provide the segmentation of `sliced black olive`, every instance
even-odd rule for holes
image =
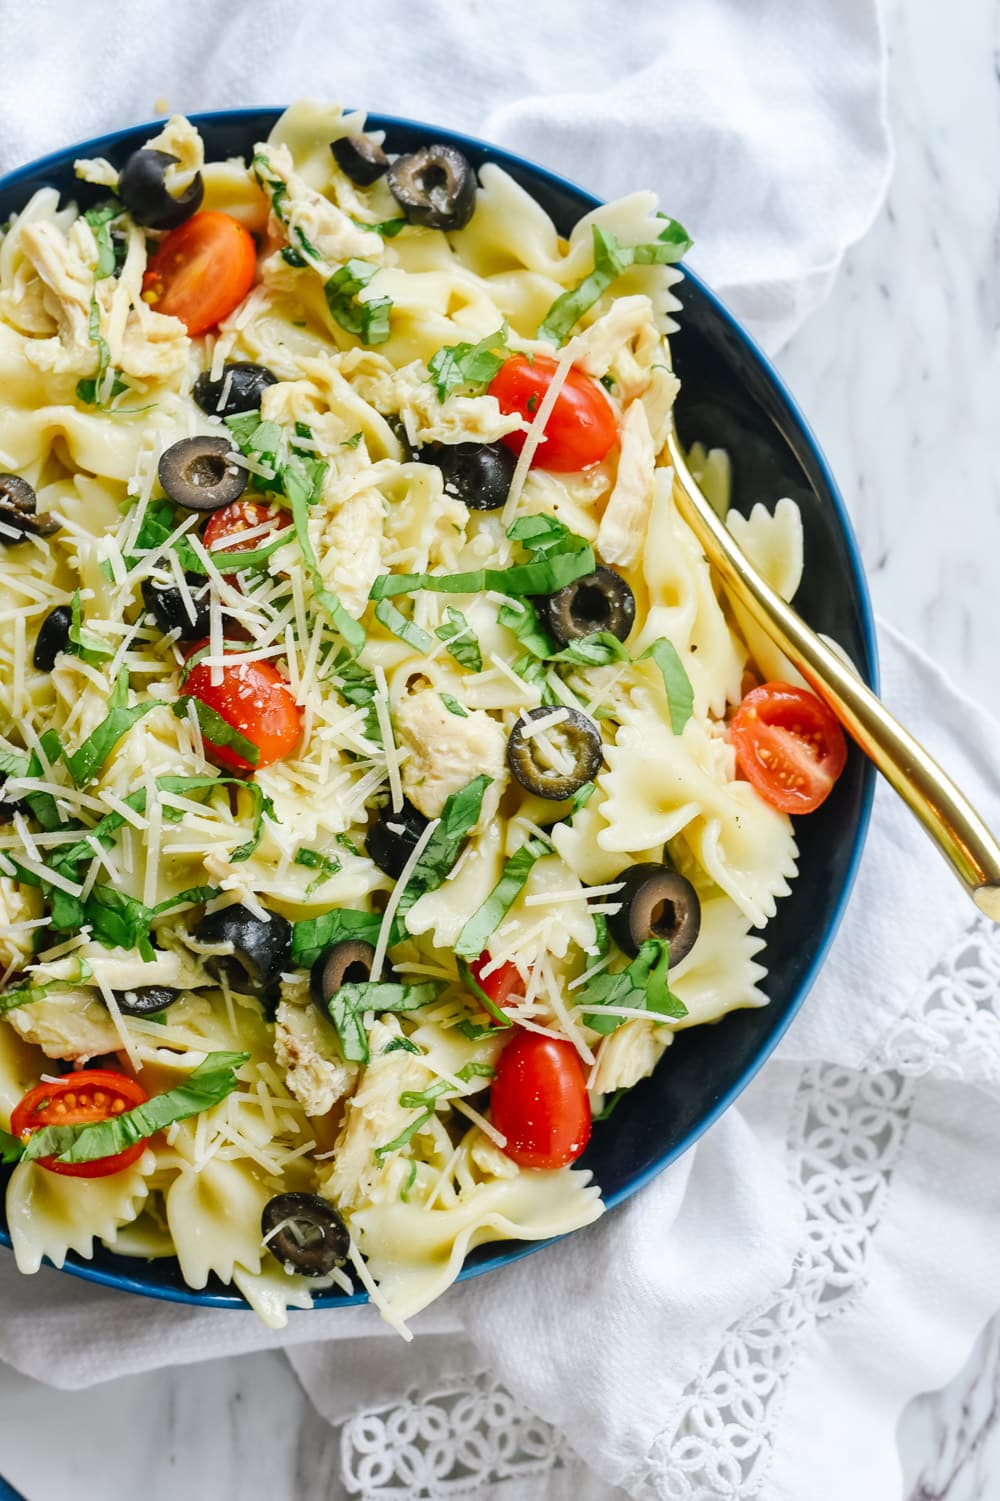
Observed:
[[[693,885],[669,865],[653,862],[642,862],[627,868],[619,878],[623,883],[622,889],[614,895],[613,901],[621,903],[620,910],[607,919],[612,936],[625,953],[634,956],[643,942],[653,937],[669,942],[669,964],[674,967],[689,953],[698,936],[701,918],[700,900]]]
[[[216,510],[238,499],[246,487],[249,471],[232,461],[235,450],[227,437],[196,436],[178,441],[165,450],[159,460],[158,475],[161,486],[170,499],[190,509],[205,511]]]
[[[446,144],[431,144],[398,158],[389,169],[387,181],[391,191],[409,222],[440,230],[459,230],[468,223],[473,214],[477,189],[475,175],[470,163],[461,152]]]
[[[271,912],[263,919],[243,905],[233,905],[203,917],[192,932],[196,942],[210,945],[232,943],[233,953],[226,955],[207,955],[204,959],[205,968],[217,979],[225,979],[235,990],[263,997],[274,991],[281,973],[290,969],[292,926],[282,915]]]
[[[59,529],[59,524],[49,513],[36,513],[37,500],[34,488],[19,475],[0,473],[0,542],[7,546],[16,545],[29,535],[48,536]],[[8,535],[9,528],[20,534],[15,537]]]
[[[23,811],[24,805],[20,800],[6,800],[0,799],[0,825],[8,824],[12,822],[16,812]]]
[[[279,380],[266,366],[247,361],[225,363],[221,378],[213,381],[208,371],[200,374],[195,382],[192,393],[195,402],[207,414],[223,418],[259,409],[263,391]]]
[[[118,194],[136,224],[153,229],[164,230],[173,229],[192,216],[200,206],[204,195],[204,186],[201,172],[197,173],[183,193],[176,197],[171,194],[166,185],[167,168],[177,164],[179,159],[170,153],[148,148],[137,151],[128,158],[119,176]]]
[[[361,186],[369,186],[389,170],[389,161],[380,145],[370,137],[362,134],[344,137],[331,143],[330,149],[339,168],[350,180]]]
[[[423,462],[436,465],[443,474],[445,492],[455,496],[471,508],[485,511],[499,509],[506,501],[517,462],[517,456],[502,443],[486,444],[463,442],[455,444],[430,444],[420,449],[416,456]]]
[[[616,571],[599,565],[595,572],[578,579],[546,598],[543,609],[543,618],[560,644],[565,645],[575,639],[601,631],[608,632],[621,641],[626,640],[633,626],[635,617],[635,599],[630,586]]]
[[[324,1013],[332,996],[345,984],[366,983],[371,979],[372,965],[375,954],[373,946],[361,940],[345,940],[329,946],[322,952],[311,967],[310,976],[310,992],[313,999]]]
[[[340,1214],[330,1202],[318,1195],[301,1192],[286,1192],[275,1196],[265,1205],[261,1219],[261,1231],[270,1252],[290,1273],[315,1277],[326,1276],[347,1260],[350,1243],[349,1232]]]
[[[47,614],[39,629],[32,660],[35,668],[40,671],[51,672],[60,653],[64,651],[69,643],[69,634],[72,623],[72,611],[70,606],[64,605],[55,608]]]
[[[540,706],[529,711],[518,720],[508,739],[507,762],[514,777],[530,792],[542,797],[555,800],[565,799],[594,778],[602,763],[603,747],[599,729],[593,721],[576,709],[557,710],[547,706]],[[542,718],[551,719],[558,712],[566,716],[553,724],[551,730],[542,732],[555,749],[555,758],[550,757],[546,748],[539,742],[538,735],[525,735],[525,724]]]
[[[397,814],[390,807],[382,810],[368,831],[365,842],[366,852],[375,864],[393,879],[398,879],[428,821],[408,800],[404,800],[403,807]]]
[[[146,609],[151,612],[160,628],[165,634],[177,629],[180,640],[199,640],[209,635],[210,623],[209,587],[206,576],[186,571],[185,578],[189,586],[196,619],[192,621],[184,594],[176,585],[162,585],[150,579],[142,580],[141,591]]]
[[[173,987],[151,985],[121,990],[115,990],[113,994],[120,1011],[126,1015],[138,1018],[147,1017],[161,1012],[177,1000],[181,992]]]

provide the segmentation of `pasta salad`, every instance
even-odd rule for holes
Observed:
[[[206,162],[198,130],[178,116],[122,165],[79,160],[85,212],[43,188],[5,228],[0,249],[0,1156],[9,1166],[6,1218],[22,1272],[103,1246],[128,1257],[175,1257],[189,1287],[221,1278],[276,1327],[319,1288],[362,1286],[397,1328],[455,1280],[470,1249],[488,1240],[540,1240],[588,1225],[602,1212],[599,1188],[579,1162],[596,1117],[653,1070],[678,1031],[764,1002],[761,932],[797,871],[791,814],[817,807],[844,765],[837,724],[721,589],[675,508],[664,448],[678,387],[668,348],[686,233],[643,192],[595,209],[563,240],[541,207],[504,171],[437,144],[391,159],[359,115],[301,102],[283,115],[249,161]],[[803,528],[793,501],[728,519],[746,552],[786,599],[800,582]],[[720,507],[727,505],[726,456],[695,449],[690,460]]]

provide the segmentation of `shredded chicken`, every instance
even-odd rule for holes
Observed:
[[[603,1040],[598,1051],[596,1068],[589,1086],[596,1092],[607,1094],[621,1088],[630,1088],[642,1078],[652,1073],[663,1052],[673,1039],[673,1034],[669,1028],[651,1023],[639,1018],[629,1020]]]
[[[365,489],[351,495],[334,510],[325,523],[316,549],[324,581],[335,591],[349,613],[357,619],[364,613],[372,584],[383,568],[381,556],[385,502],[376,489]]]
[[[381,264],[384,257],[384,242],[379,234],[357,227],[345,213],[322,194],[311,188],[295,170],[291,153],[286,146],[261,144],[256,151],[266,159],[267,165],[261,173],[269,179],[278,179],[287,186],[281,201],[281,215],[292,230],[300,230],[322,259],[332,268],[354,258]],[[285,225],[275,226],[276,237],[283,240],[285,236]]]
[[[325,1115],[352,1089],[358,1073],[357,1065],[344,1062],[335,1032],[311,1004],[302,1006],[283,999],[276,1013],[275,1054],[279,1066],[285,1071],[288,1088],[311,1116]]]
[[[571,341],[574,364],[596,378],[604,376],[621,358],[623,349],[644,330],[650,329],[656,334],[651,299],[642,294],[617,299],[611,307]]]
[[[0,974],[23,967],[31,958],[31,933],[22,937],[15,934],[15,925],[23,923],[41,915],[43,908],[40,892],[5,876],[0,876]]]
[[[621,450],[615,484],[601,520],[597,538],[597,551],[606,563],[628,565],[634,562],[643,549],[652,501],[655,454],[645,409],[641,401],[635,400],[626,410],[620,433]]]
[[[508,776],[506,765],[506,737],[502,724],[483,710],[473,710],[463,719],[446,709],[438,694],[424,689],[401,699],[394,715],[400,741],[412,752],[402,767],[403,789],[411,801],[427,818],[439,816],[449,795],[457,792],[481,772],[493,779],[483,802],[479,826],[484,827],[493,817]]]

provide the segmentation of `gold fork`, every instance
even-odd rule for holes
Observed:
[[[982,912],[994,922],[1000,923],[1000,845],[962,792],[940,766],[839,657],[774,590],[756,570],[712,508],[690,472],[676,434],[669,435],[668,446],[675,473],[678,508],[727,588],[798,670],[920,822]]]

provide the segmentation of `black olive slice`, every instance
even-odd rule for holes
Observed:
[[[200,374],[194,384],[192,395],[198,406],[207,414],[223,418],[259,409],[264,390],[278,382],[278,378],[265,366],[247,361],[225,363],[221,378],[213,381],[208,371]]]
[[[64,605],[55,608],[47,614],[39,629],[32,660],[35,668],[40,671],[51,672],[60,653],[64,651],[69,643],[69,634],[72,623],[72,611],[70,606]]]
[[[595,777],[602,763],[603,745],[599,729],[593,721],[576,709],[557,709],[547,706],[540,706],[529,711],[518,720],[508,739],[507,762],[514,777],[530,792],[547,799],[564,800]],[[542,718],[553,721],[551,730],[525,734],[526,725]],[[547,747],[538,741],[539,732],[556,752],[554,757],[549,755]],[[557,714],[565,716],[554,722]]]
[[[286,1192],[275,1196],[265,1205],[261,1219],[261,1232],[271,1254],[291,1273],[315,1277],[326,1276],[347,1260],[351,1238],[342,1217],[332,1204],[318,1195],[301,1192]]]
[[[34,488],[19,475],[5,473],[0,475],[0,543],[10,547],[24,540],[28,535],[49,536],[59,529],[59,524],[49,513],[36,513],[37,500]],[[14,530],[19,535],[10,537],[9,529]]]
[[[161,584],[147,578],[141,582],[141,593],[146,608],[154,617],[157,624],[165,634],[176,630],[181,640],[201,640],[209,634],[210,624],[209,585],[206,576],[187,571],[185,575],[194,608],[195,618],[192,622],[184,594],[176,585]]]
[[[517,462],[517,456],[502,443],[486,444],[463,442],[455,444],[430,444],[420,449],[416,456],[420,461],[436,465],[443,473],[445,493],[454,495],[472,509],[487,511],[501,508],[506,501]]]
[[[331,945],[320,954],[310,969],[310,994],[325,1015],[330,998],[345,984],[365,983],[370,980],[375,951],[373,946],[361,940],[345,940]]]
[[[395,814],[390,807],[382,810],[368,831],[365,842],[366,852],[375,864],[393,879],[398,879],[428,821],[408,800],[404,800],[403,808]]]
[[[342,172],[352,181],[360,186],[369,186],[389,170],[389,161],[381,146],[371,137],[362,134],[343,137],[331,143],[330,148],[335,161]]]
[[[602,565],[593,573],[580,578],[546,598],[543,609],[543,618],[561,645],[596,632],[607,631],[621,641],[627,640],[635,619],[635,601],[633,592],[627,582],[615,571]]]
[[[459,230],[468,223],[473,214],[477,189],[475,175],[470,163],[461,152],[446,144],[431,144],[396,159],[389,169],[387,181],[391,191],[409,222],[440,230]]]
[[[126,162],[119,175],[118,194],[136,224],[161,231],[173,229],[192,216],[201,205],[205,193],[201,172],[197,173],[183,193],[174,198],[166,186],[166,173],[168,168],[179,163],[176,156],[159,150],[146,148],[133,153]]]
[[[292,925],[280,914],[272,912],[262,919],[245,906],[237,904],[204,916],[193,930],[193,937],[199,943],[209,945],[232,943],[232,954],[206,955],[203,961],[208,972],[220,981],[224,978],[232,988],[243,993],[264,997],[273,992],[282,973],[290,968]]]
[[[177,1000],[181,992],[173,987],[151,985],[121,990],[115,990],[113,994],[120,1011],[125,1015],[137,1018],[149,1017],[164,1010]]]
[[[194,436],[172,444],[160,457],[158,471],[160,484],[169,498],[190,509],[205,511],[216,510],[238,499],[246,487],[248,480],[248,470],[233,462],[234,448],[227,437]]]
[[[643,942],[653,937],[669,942],[669,964],[674,967],[689,953],[699,935],[701,916],[700,900],[693,885],[669,865],[644,861],[628,868],[618,877],[623,883],[622,889],[614,895],[613,900],[621,903],[620,910],[607,919],[612,936],[624,952],[634,957]]]

